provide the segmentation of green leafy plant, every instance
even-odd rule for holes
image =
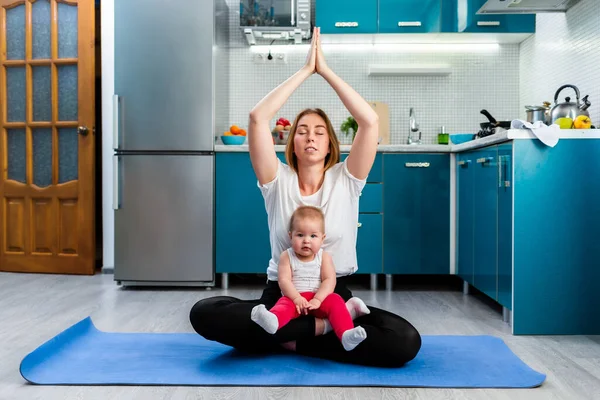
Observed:
[[[351,134],[352,136],[352,141],[354,141],[355,136],[358,129],[358,125],[355,119],[351,116],[350,115],[342,124],[340,130],[347,136]]]

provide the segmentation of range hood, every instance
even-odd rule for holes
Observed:
[[[564,12],[581,0],[487,0],[483,6],[478,10],[477,14],[529,14],[553,12]]]

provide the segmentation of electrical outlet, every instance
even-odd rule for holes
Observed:
[[[287,58],[285,53],[277,53],[273,54],[274,59],[272,60],[277,64],[287,64]]]
[[[263,64],[267,61],[266,59],[266,55],[261,53],[256,53],[254,54],[253,55],[253,62],[256,64]]]

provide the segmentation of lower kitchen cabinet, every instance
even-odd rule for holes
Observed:
[[[359,213],[357,245],[356,249],[357,253],[358,269],[357,274],[373,274],[382,273],[383,242],[382,239],[382,220],[383,218],[381,214],[371,214]]]
[[[450,154],[392,154],[386,153],[384,157],[383,267],[384,274],[448,274],[450,255]]]
[[[457,183],[458,187],[457,240],[458,244],[457,271],[459,276],[479,290],[508,309],[512,309],[512,142],[463,153],[457,156]]]
[[[270,256],[270,248],[267,218],[262,195],[257,185],[257,180],[251,164],[249,152],[218,152],[215,157],[215,261],[217,273],[266,273]],[[284,161],[284,153],[278,153],[279,158]]]

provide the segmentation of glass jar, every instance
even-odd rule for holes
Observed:
[[[440,132],[438,134],[438,144],[442,144],[445,145],[449,144],[449,135],[446,131],[445,126],[443,126],[440,128]]]

